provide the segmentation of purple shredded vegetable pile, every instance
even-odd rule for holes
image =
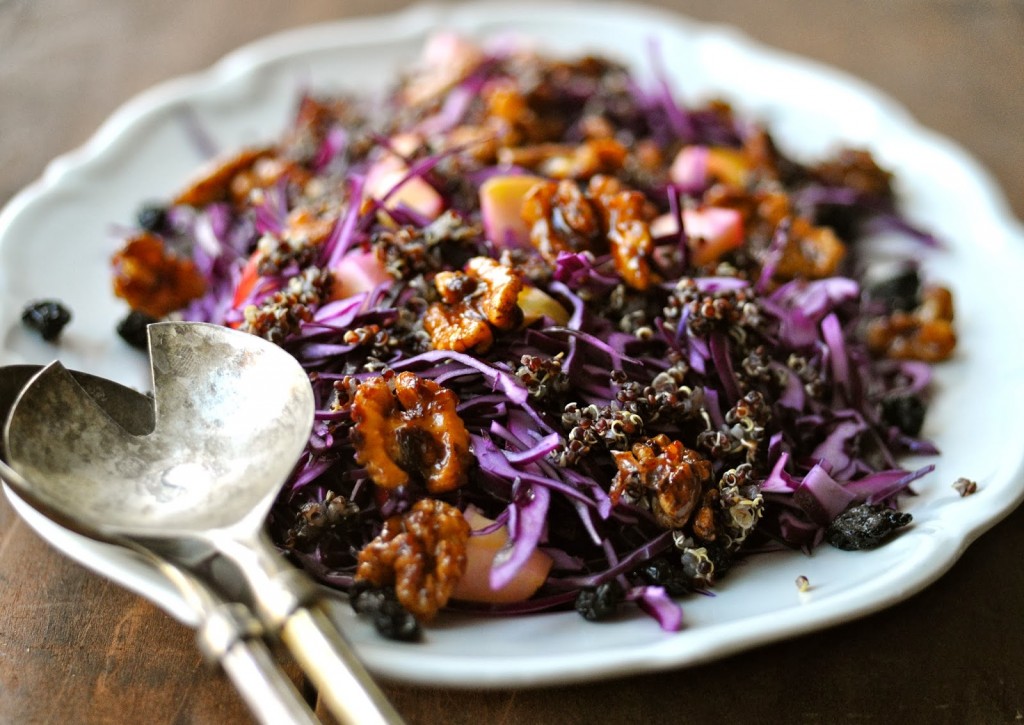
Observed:
[[[938,452],[919,436],[935,354],[917,348],[924,285],[912,264],[873,287],[863,280],[871,262],[858,252],[857,239],[874,228],[896,229],[935,247],[936,241],[899,216],[889,177],[866,152],[843,150],[820,162],[796,161],[777,148],[767,130],[718,101],[692,107],[678,103],[662,70],[647,84],[613,61],[595,57],[554,60],[508,45],[484,50],[452,36],[437,37],[382,104],[358,97],[302,95],[294,125],[277,142],[246,157],[223,158],[183,194],[148,216],[139,234],[160,240],[167,260],[189,261],[205,292],[169,310],[126,296],[132,307],[152,317],[169,316],[235,326],[281,344],[308,370],[318,404],[314,433],[267,522],[277,545],[325,584],[352,588],[360,552],[387,521],[429,497],[492,521],[473,536],[499,531],[508,536],[487,573],[492,590],[510,586],[541,556],[548,572],[534,593],[517,601],[447,601],[448,608],[510,614],[571,608],[593,614],[595,597],[640,606],[669,631],[681,627],[680,594],[711,589],[740,555],[782,546],[811,552],[841,513],[861,505],[893,507],[931,467],[904,471],[900,456]],[[409,482],[396,487],[379,486],[358,451],[353,392],[385,371],[410,372],[454,392],[472,454],[459,487],[432,493],[405,458]],[[497,289],[465,271],[470,259],[494,259],[529,292],[496,323],[473,294]],[[470,338],[425,327],[432,313],[475,327]],[[543,202],[540,219],[519,214],[526,194]],[[128,275],[123,251],[116,274]]]

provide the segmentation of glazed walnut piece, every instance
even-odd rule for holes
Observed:
[[[804,217],[797,217],[792,220],[789,239],[783,250],[775,271],[776,276],[785,279],[803,278],[810,279],[820,279],[832,276],[836,273],[846,253],[846,247],[831,228],[813,225]]]
[[[215,160],[199,171],[198,175],[190,181],[187,187],[174,198],[174,204],[197,206],[204,206],[214,202],[227,200],[232,196],[233,184],[243,175],[249,174],[258,161],[271,155],[274,151],[272,147],[262,147],[245,149],[231,156]],[[249,187],[251,181],[244,183]]]
[[[714,539],[713,520],[708,520],[714,501],[715,490],[703,493],[711,478],[711,463],[701,455],[680,442],[661,435],[633,445],[632,450],[613,452],[618,471],[611,487],[610,496],[615,503],[624,495],[636,501],[646,501],[659,524],[668,529],[679,529],[688,523],[699,505],[698,519],[694,525],[695,533],[707,540]]]
[[[431,620],[447,602],[456,584],[465,572],[467,560],[466,550],[471,528],[458,508],[439,500],[424,499],[419,501],[406,514],[387,518],[380,534],[365,546],[359,554],[355,581],[366,582],[375,587],[394,586],[398,601],[419,620]]]
[[[162,318],[171,312],[181,308],[204,293],[206,282],[191,260],[178,256],[166,248],[162,240],[153,234],[141,233],[128,239],[124,246],[113,257],[115,295],[127,301],[132,309],[155,318]]]
[[[651,215],[646,208],[647,202],[645,196],[639,191],[624,189],[619,181],[612,177],[598,175],[593,177],[588,185],[588,194],[594,201],[602,216],[616,269],[626,284],[633,289],[644,291],[656,280],[649,263],[655,249],[649,226]]]
[[[430,336],[432,345],[436,349],[464,352],[470,350],[485,352],[493,342],[493,330],[509,330],[518,326],[523,318],[518,305],[518,298],[524,286],[520,272],[487,257],[474,257],[467,262],[462,272],[454,271],[439,272],[435,277],[435,287],[442,300],[429,306],[424,319],[424,328]]]
[[[386,371],[383,375],[361,382],[353,395],[351,411],[353,426],[352,437],[356,452],[356,461],[366,468],[373,482],[384,489],[393,489],[407,484],[414,479],[422,481],[430,493],[440,493],[456,489],[465,483],[472,458],[469,449],[469,435],[463,422],[456,411],[458,400],[454,393],[431,380],[421,379],[413,373]]]
[[[599,212],[574,181],[564,180],[559,182],[549,181],[538,182],[525,196],[521,210],[522,218],[529,228],[530,242],[549,263],[554,264],[560,252],[577,252],[589,250],[599,254],[606,248],[606,241]]]
[[[590,178],[585,194],[574,181],[541,181],[529,191],[523,201],[521,216],[530,229],[530,242],[549,263],[556,264],[559,253],[587,251],[601,254],[610,249],[615,267],[627,286],[643,291],[656,281],[649,262],[655,248],[648,223],[654,216],[641,192],[624,188],[616,178],[599,174]]]
[[[950,358],[956,346],[956,336],[953,325],[954,312],[952,294],[945,287],[933,286],[922,291],[920,305],[910,312],[898,310],[887,316],[874,319],[869,322],[866,329],[866,339],[869,348],[873,353],[894,359],[910,359],[928,362],[937,362]]]

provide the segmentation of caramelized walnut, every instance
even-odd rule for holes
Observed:
[[[950,358],[956,346],[956,336],[953,326],[953,300],[949,289],[937,286],[923,289],[919,306],[910,312],[898,310],[887,316],[874,319],[867,324],[866,339],[869,348],[873,353],[895,359],[911,359],[929,362],[937,362]]]
[[[616,179],[599,175],[592,178],[588,187],[588,191],[602,215],[615,266],[626,285],[640,291],[646,290],[656,279],[651,269],[650,260],[654,250],[654,244],[649,225],[650,215],[646,207],[647,201],[640,191],[624,190]]]
[[[126,300],[132,309],[155,318],[160,318],[184,306],[190,301],[202,295],[205,290],[205,280],[190,259],[179,257],[166,248],[162,240],[154,234],[142,233],[130,238],[122,249],[115,254],[112,261],[115,270],[114,291],[117,296]]]
[[[430,336],[434,348],[463,352],[467,350],[486,351],[493,342],[493,329],[504,330],[514,329],[521,321],[522,314],[518,306],[518,297],[523,288],[523,281],[518,271],[487,257],[474,257],[468,261],[462,272],[454,271],[439,272],[435,277],[435,286],[442,300],[429,306],[424,319],[424,328]]]
[[[465,483],[472,458],[469,449],[469,435],[463,422],[456,411],[458,400],[453,392],[430,380],[422,379],[410,372],[395,373],[387,370],[383,375],[361,382],[353,396],[351,414],[354,425],[352,433],[357,462],[366,468],[372,480],[381,488],[391,489],[406,485],[414,477],[422,480],[430,492],[439,493],[454,490]]]
[[[272,154],[273,149],[268,147],[247,149],[227,158],[215,160],[212,164],[204,168],[178,196],[174,198],[173,203],[194,206],[203,206],[214,202],[227,200],[231,196],[232,184],[237,176],[251,169],[257,161]]]
[[[825,185],[838,187],[851,188],[864,195],[883,199],[892,197],[892,174],[878,166],[870,152],[856,149],[842,149],[836,157],[823,162],[809,169],[811,175]]]
[[[498,157],[499,163],[537,170],[545,176],[555,179],[568,179],[585,180],[602,173],[615,173],[622,168],[627,158],[627,149],[618,141],[612,138],[592,138],[577,144],[544,143],[530,146],[506,147],[499,150]]]
[[[626,189],[613,177],[597,174],[590,178],[585,194],[574,181],[540,182],[526,194],[520,215],[530,228],[530,242],[550,264],[554,264],[561,252],[591,251],[600,254],[610,247],[616,268],[625,283],[635,289],[644,290],[656,281],[649,262],[655,248],[648,223],[653,216],[643,193]]]
[[[419,620],[430,620],[446,604],[456,584],[465,572],[467,560],[466,550],[471,528],[458,508],[438,500],[422,499],[406,514],[387,519],[380,535],[366,545],[359,554],[356,582],[369,582],[374,587],[394,586],[397,600]]]
[[[554,264],[560,252],[578,252],[587,250],[602,253],[606,245],[599,213],[574,181],[564,180],[560,182],[540,182],[529,191],[523,201],[521,216],[530,229],[530,242],[549,263]]]
[[[699,538],[705,541],[713,541],[716,539],[715,514],[719,499],[719,491],[716,489],[711,489],[705,493],[700,507],[694,516],[692,526],[694,534]]]
[[[779,191],[770,190],[751,193],[724,185],[715,185],[703,197],[706,205],[735,209],[743,215],[744,225],[750,236],[770,240],[781,224],[789,222],[788,239],[776,264],[775,275],[778,280],[783,281],[796,278],[819,279],[835,275],[846,253],[846,247],[831,227],[814,225],[808,218],[795,214],[787,195]]]
[[[702,491],[711,479],[711,464],[706,458],[679,442],[662,434],[634,445],[631,451],[612,452],[618,469],[610,491],[611,499],[616,502],[625,495],[631,500],[647,503],[659,524],[668,529],[678,529],[686,524],[702,499]],[[708,522],[701,518],[700,526],[707,534]],[[705,507],[712,510],[705,500]]]
[[[804,218],[798,217],[792,221],[789,240],[784,248],[776,269],[776,275],[784,279],[802,278],[809,279],[821,279],[835,274],[846,252],[845,246],[829,227],[815,226]]]

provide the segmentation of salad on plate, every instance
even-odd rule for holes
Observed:
[[[878,264],[859,242],[879,228],[897,232],[929,250],[938,241],[900,216],[892,175],[865,150],[845,147],[813,161],[788,156],[764,126],[717,99],[691,106],[678,101],[653,51],[654,82],[645,82],[615,59],[593,56],[552,57],[507,39],[481,45],[445,32],[435,36],[385,97],[302,93],[291,125],[276,141],[215,158],[172,198],[144,204],[113,260],[113,288],[132,310],[117,328],[125,339],[144,347],[146,323],[167,317],[218,323],[264,337],[292,353],[308,371],[318,406],[315,430],[266,524],[278,546],[322,582],[348,592],[353,606],[389,638],[411,639],[444,608],[503,615],[573,608],[594,621],[636,605],[670,631],[682,627],[681,597],[710,591],[739,559],[782,547],[863,549],[882,544],[912,520],[898,502],[932,466],[904,469],[900,456],[938,453],[921,435],[933,366],[956,349],[952,295],[908,258]]]

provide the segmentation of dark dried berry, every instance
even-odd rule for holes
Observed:
[[[142,206],[138,211],[136,217],[136,221],[141,228],[147,231],[157,233],[161,231],[165,228],[167,220],[167,210],[165,206],[155,203],[150,203]]]
[[[833,546],[848,551],[872,548],[878,545],[895,531],[911,522],[912,518],[910,514],[897,511],[882,505],[862,504],[851,508],[839,515],[829,526],[826,531],[826,540]]]
[[[658,557],[647,562],[638,569],[638,574],[651,585],[660,586],[671,596],[680,596],[690,593],[694,590],[690,580],[685,574],[681,565],[675,565],[666,557]]]
[[[58,338],[63,329],[71,319],[71,313],[61,302],[54,300],[43,300],[30,303],[22,311],[22,321],[26,326],[40,334],[44,340],[52,342]]]
[[[869,298],[885,303],[892,312],[897,310],[909,312],[918,306],[920,299],[920,280],[917,270],[913,268],[909,268],[870,286],[867,291]]]
[[[349,591],[349,602],[355,612],[359,614],[368,614],[378,610],[386,594],[385,590],[379,587],[375,587],[367,581],[356,581]]]
[[[606,619],[614,615],[618,610],[619,605],[624,599],[625,593],[623,588],[615,579],[599,585],[595,588],[588,588],[580,591],[575,602],[575,608],[584,618],[590,621],[598,621]]]
[[[123,340],[133,347],[144,351],[148,349],[148,338],[147,329],[148,325],[157,321],[157,319],[139,311],[133,309],[117,325],[117,333]]]
[[[896,427],[909,436],[917,436],[922,428],[926,411],[926,407],[919,397],[912,395],[889,396],[882,401],[882,416],[884,421]]]
[[[421,629],[415,617],[400,604],[393,587],[376,587],[366,582],[355,582],[349,594],[350,604],[358,614],[369,616],[379,634],[386,638],[401,641],[416,641],[421,635]]]
[[[372,616],[372,621],[379,634],[386,638],[398,641],[417,641],[421,635],[421,628],[414,615],[404,608],[396,599],[388,598]]]

